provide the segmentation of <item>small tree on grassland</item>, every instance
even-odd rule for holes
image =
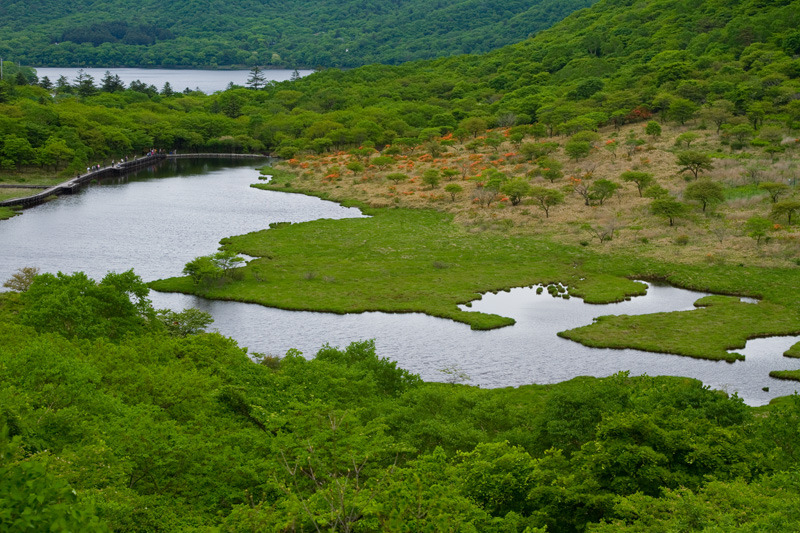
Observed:
[[[403,173],[391,173],[386,176],[387,179],[397,184],[402,181],[407,181],[409,178],[409,176]]]
[[[775,203],[772,208],[771,215],[774,218],[778,218],[783,216],[787,216],[787,224],[791,224],[794,213],[800,210],[800,200],[790,199]]]
[[[722,184],[710,180],[704,179],[692,183],[687,186],[684,195],[686,199],[696,201],[702,204],[702,212],[706,211],[707,206],[716,204],[724,201],[724,194]]]
[[[674,225],[674,220],[685,215],[689,208],[684,204],[670,197],[655,199],[651,204],[650,209],[652,214],[663,217],[668,219],[670,227]]]
[[[762,238],[766,237],[769,230],[774,224],[769,219],[758,216],[755,216],[748,219],[745,223],[744,228],[748,236],[755,239],[758,246]]]
[[[779,197],[787,193],[791,189],[788,185],[784,183],[774,182],[763,182],[758,185],[758,188],[764,190],[768,193],[773,204],[777,202]]]
[[[429,169],[424,171],[422,178],[422,181],[432,189],[437,188],[440,182],[440,178],[439,171],[435,169]]]
[[[459,184],[455,183],[450,183],[445,186],[444,190],[451,195],[451,201],[455,201],[455,196],[464,190]]]
[[[518,205],[524,197],[530,195],[531,187],[526,179],[517,177],[519,178],[514,178],[504,183],[501,187],[501,191],[508,196],[513,206]]]
[[[630,182],[635,184],[641,198],[643,195],[643,190],[652,184],[654,179],[652,174],[650,173],[638,171],[627,171],[620,174],[620,179],[626,182]]]
[[[709,171],[713,169],[713,165],[710,155],[695,151],[686,151],[678,154],[677,164],[681,167],[679,172],[683,172],[688,171],[692,173],[695,179],[697,179],[699,174],[704,171]]]
[[[538,207],[544,211],[547,219],[549,216],[549,212],[551,208],[557,205],[563,204],[565,200],[564,194],[560,191],[539,186],[531,188],[529,195],[536,203]]]

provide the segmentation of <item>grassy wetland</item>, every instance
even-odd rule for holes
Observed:
[[[536,284],[563,283],[570,294],[591,303],[607,303],[642,294],[645,288],[634,279],[663,281],[685,288],[758,299],[747,304],[732,296],[714,296],[697,301],[696,310],[629,317],[605,317],[590,325],[561,334],[588,346],[638,349],[715,360],[735,361],[743,356],[728,351],[743,347],[747,339],[775,335],[800,334],[800,314],[795,304],[800,277],[797,230],[774,209],[782,197],[790,198],[795,190],[788,185],[771,197],[769,184],[793,176],[797,165],[792,156],[773,166],[757,149],[732,152],[720,142],[720,136],[699,122],[685,126],[664,126],[659,136],[645,134],[645,124],[575,135],[589,140],[585,156],[569,156],[570,137],[537,137],[530,128],[504,128],[460,140],[448,135],[417,146],[389,146],[380,153],[372,148],[297,157],[263,170],[266,179],[255,188],[313,195],[361,208],[370,218],[274,225],[264,231],[223,239],[222,249],[259,258],[239,270],[236,279],[200,285],[185,277],[154,282],[152,288],[258,303],[281,308],[345,313],[366,311],[421,312],[466,323],[476,330],[513,325],[511,318],[463,311],[458,307],[486,292]],[[711,155],[710,164],[696,177],[677,163],[689,133],[693,147]],[[671,223],[652,206],[662,197],[672,198],[682,206]],[[696,184],[710,181],[721,184],[709,199],[695,192]],[[754,229],[752,220],[767,220],[766,226]],[[557,199],[543,205],[548,190]],[[597,184],[612,188],[605,197]]]

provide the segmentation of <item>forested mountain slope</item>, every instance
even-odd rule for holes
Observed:
[[[251,65],[293,67],[352,67],[375,62],[393,64],[411,60],[488,51],[523,39],[553,24],[575,10],[590,6],[593,0],[511,0],[492,4],[475,0],[403,0],[395,2],[313,0],[246,0],[237,2],[184,0],[170,2],[118,0],[62,2],[51,0],[33,3],[21,0],[5,2],[0,31],[5,35],[0,44],[0,56],[29,64],[48,66],[155,66],[211,67],[235,65]]]

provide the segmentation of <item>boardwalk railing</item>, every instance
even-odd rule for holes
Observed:
[[[25,208],[39,204],[54,196],[76,193],[85,184],[94,180],[112,177],[117,177],[145,167],[158,164],[168,159],[213,158],[258,159],[263,159],[269,156],[257,154],[203,153],[175,154],[159,154],[150,155],[89,171],[85,174],[79,175],[69,180],[48,188],[34,195],[0,201],[0,207],[19,206]]]

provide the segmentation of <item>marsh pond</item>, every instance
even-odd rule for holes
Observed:
[[[470,377],[466,382],[488,388],[564,381],[580,375],[606,376],[623,370],[636,374],[685,376],[699,379],[712,388],[738,394],[750,405],[760,405],[777,396],[790,394],[799,388],[797,383],[769,378],[770,370],[800,369],[800,360],[784,358],[782,354],[798,337],[776,337],[752,340],[740,351],[747,359],[732,364],[633,350],[592,349],[556,336],[557,332],[591,323],[596,316],[612,314],[639,314],[690,309],[705,294],[651,283],[646,295],[612,305],[587,305],[577,298],[563,299],[527,287],[486,295],[472,303],[470,310],[514,317],[516,325],[489,331],[472,331],[467,325],[421,314],[392,314],[373,312],[346,315],[280,310],[252,304],[209,300],[181,294],[150,293],[157,308],[195,307],[211,312],[215,320],[211,328],[233,338],[252,352],[279,355],[294,347],[310,357],[325,343],[343,346],[353,341],[374,338],[379,355],[398,361],[399,365],[432,381],[446,381],[452,375],[441,371],[453,368]],[[132,269],[147,281],[178,275],[188,260],[215,252],[221,238],[267,228],[272,222],[301,222],[324,218],[333,219],[363,216],[359,210],[307,196],[254,189],[248,186],[257,180],[259,163],[221,160],[177,160],[123,178],[91,185],[76,194],[30,209],[20,216],[0,222],[0,279],[6,279],[21,266],[37,266],[43,271],[82,271],[99,280],[106,272]]]

